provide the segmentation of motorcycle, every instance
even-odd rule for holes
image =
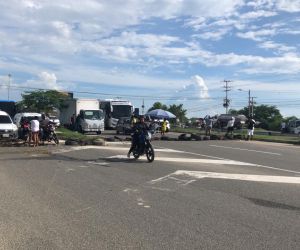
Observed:
[[[43,129],[43,135],[41,137],[43,142],[47,141],[49,142],[54,141],[58,146],[59,142],[58,138],[55,132],[55,125],[51,123],[50,123],[45,127],[47,128]]]
[[[146,134],[141,134],[140,137],[140,143],[137,143],[133,150],[133,155],[135,159],[137,159],[141,156],[145,154],[147,154],[146,155],[148,162],[150,162],[154,161],[155,155],[154,149],[153,148],[151,144],[151,134],[148,130]]]

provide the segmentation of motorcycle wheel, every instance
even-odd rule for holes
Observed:
[[[58,145],[59,143],[59,141],[56,134],[54,134],[53,137],[54,142]]]
[[[146,151],[146,155],[148,162],[153,162],[155,157],[154,149],[153,148],[151,144],[150,145],[149,143],[148,148]]]

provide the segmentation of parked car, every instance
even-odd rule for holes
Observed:
[[[22,126],[25,121],[25,120],[30,123],[30,121],[34,119],[36,117],[38,117],[39,120],[41,120],[41,114],[39,113],[34,113],[26,112],[24,113],[17,113],[14,117],[14,122],[16,125],[18,129],[18,136],[21,140],[23,133],[23,126]]]
[[[235,118],[234,127],[237,129],[241,129],[245,124],[247,120],[247,117],[244,115],[236,115],[226,114],[222,114],[220,115],[219,115],[215,123],[213,123],[214,125],[214,127],[223,128],[224,128],[227,126],[229,119],[230,121],[233,116]]]
[[[130,117],[121,117],[118,121],[116,127],[116,132],[117,134],[121,133],[126,134],[130,134],[131,132],[131,124]]]
[[[58,127],[60,126],[60,120],[55,116],[51,116],[50,114],[49,118],[49,122],[50,120],[53,124],[54,123],[55,126]]]
[[[16,125],[13,122],[10,116],[5,112],[4,111],[0,111],[0,139],[16,139],[18,136],[18,129]]]
[[[19,129],[21,125],[21,120],[25,119],[26,118],[29,122],[37,116],[39,120],[41,120],[41,116],[43,116],[39,113],[28,112],[24,112],[22,113],[18,113],[14,116],[13,121],[17,126]]]

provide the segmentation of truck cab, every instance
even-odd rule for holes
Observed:
[[[300,120],[293,120],[289,121],[287,129],[289,130],[287,131],[295,134],[299,134],[300,136]]]
[[[77,130],[82,133],[91,132],[95,132],[100,135],[103,130],[104,132],[104,115],[102,109],[97,109],[99,110],[80,110],[79,114],[76,119],[75,125],[76,129]]]

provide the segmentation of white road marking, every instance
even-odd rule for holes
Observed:
[[[177,158],[171,157],[173,158],[165,157],[156,157],[155,159],[156,161],[173,162],[192,163],[203,163],[208,164],[231,165],[241,165],[252,166],[256,166],[256,164],[231,160],[221,160],[209,159],[185,158]]]
[[[171,179],[174,179],[174,176],[188,176],[196,179],[211,178],[221,179],[238,180],[248,181],[259,182],[278,183],[293,184],[300,184],[300,177],[279,176],[259,175],[252,175],[238,174],[218,173],[214,172],[192,171],[179,170],[175,172],[163,177],[158,178],[149,182],[150,184],[154,184],[160,182]]]
[[[162,152],[171,152],[185,154],[200,156],[221,160],[219,161],[213,162],[213,160],[207,159],[189,159],[189,160],[182,158],[171,158],[157,157],[156,156],[155,161],[171,161],[186,162],[190,161],[190,163],[205,163],[224,164],[228,161],[232,163],[226,163],[229,164],[239,165],[250,166],[254,166],[254,167],[270,169],[280,171],[297,174],[300,174],[300,172],[286,169],[284,169],[273,167],[262,165],[250,163],[235,161],[228,159],[202,154],[192,152],[175,150],[174,149],[162,148],[155,148],[156,153],[157,152],[161,151]],[[62,150],[54,152],[58,154],[68,152],[79,150],[92,149],[105,150],[110,150],[127,151],[128,149],[129,148],[122,147],[96,146],[74,146],[69,149],[65,150]],[[107,158],[111,158],[126,159],[128,158],[124,155],[117,155],[113,156]]]
[[[232,147],[217,145],[208,145],[212,147],[224,148],[238,150],[243,151],[247,151],[261,153],[265,154],[278,155],[280,156],[282,154],[278,153],[263,151],[255,150],[247,149]]]
[[[155,157],[155,161],[172,162],[191,163],[202,163],[211,164],[230,165],[241,165],[252,166],[256,166],[256,164],[249,163],[231,160],[223,160],[207,159],[187,158],[179,158],[171,157],[173,158],[167,157]],[[123,155],[113,155],[115,156],[110,156],[106,158],[109,159],[134,159],[132,158],[127,158],[127,156]],[[141,157],[145,159],[145,156],[143,156]]]
[[[110,163],[104,162],[100,162],[88,161],[89,164],[100,165],[107,165]]]
[[[161,149],[170,150],[167,152],[172,152],[186,154],[194,155],[199,156],[208,157],[214,159],[226,160],[228,159],[213,156],[202,154],[192,152],[177,150],[165,148],[163,148]],[[155,150],[156,151],[157,151],[156,147]]]

